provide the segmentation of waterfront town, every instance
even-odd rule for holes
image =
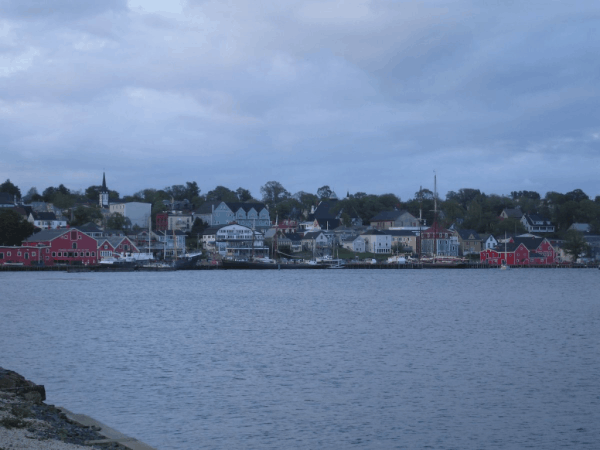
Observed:
[[[473,188],[448,193],[444,202],[431,190],[419,188],[414,198],[404,203],[391,193],[379,196],[356,193],[341,198],[327,186],[320,187],[316,195],[303,192],[292,195],[278,182],[268,182],[261,188],[262,200],[256,200],[242,187],[236,191],[220,186],[202,196],[195,181],[158,191],[150,189],[122,198],[108,188],[104,173],[101,184],[89,187],[84,195],[72,193],[62,185],[47,189],[40,195],[34,187],[25,196],[8,180],[0,186],[0,267],[96,266],[134,261],[149,263],[170,262],[194,254],[206,264],[218,265],[226,261],[328,262],[397,264],[428,261],[451,264],[461,263],[497,267],[502,265],[532,267],[597,263],[600,258],[600,198],[591,199],[579,189],[562,195],[553,191],[542,198],[538,193],[526,191],[512,192],[510,196],[486,195]]]

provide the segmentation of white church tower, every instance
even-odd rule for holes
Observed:
[[[99,204],[101,208],[108,208],[109,206],[109,192],[106,186],[105,174],[103,171],[103,178],[102,187],[100,191],[99,198]]]

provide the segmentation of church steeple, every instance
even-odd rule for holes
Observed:
[[[109,205],[109,192],[106,185],[105,174],[103,171],[103,180],[101,189],[99,195],[99,201],[100,207],[108,207]]]

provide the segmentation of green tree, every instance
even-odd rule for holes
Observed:
[[[0,245],[9,246],[17,246],[21,245],[22,241],[33,234],[36,228],[19,214],[13,210],[9,209],[0,209]]]
[[[206,201],[218,201],[231,202],[235,202],[239,201],[237,194],[233,191],[226,187],[218,185],[215,189],[209,191],[206,195]]]
[[[36,187],[33,187],[28,190],[27,194],[23,197],[23,202],[28,203],[35,202],[43,200],[42,196],[39,194]]]
[[[333,192],[331,188],[327,185],[320,187],[317,191],[317,196],[321,199],[330,198]]]
[[[582,233],[578,232],[574,230],[567,231],[567,237],[563,244],[563,247],[566,253],[572,257],[574,261],[580,256],[582,256],[586,254],[589,248],[589,246],[585,240]]]
[[[131,228],[131,221],[127,218],[120,214],[114,213],[108,218],[107,223],[107,228],[117,230],[125,230]]]
[[[73,226],[80,226],[85,224],[89,222],[94,222],[98,221],[102,219],[102,215],[100,211],[99,206],[93,207],[87,207],[80,205],[75,208],[73,212],[73,219],[70,224]]]
[[[275,181],[270,181],[263,185],[260,189],[262,195],[262,199],[264,203],[271,207],[284,200],[290,197],[290,193],[279,182]]]
[[[21,199],[21,193],[19,188],[10,181],[10,179],[7,179],[4,183],[0,184],[0,192],[8,193],[12,195],[17,197],[17,199]]]
[[[239,187],[235,192],[239,201],[241,202],[245,202],[253,199],[253,198],[249,190],[241,187]]]

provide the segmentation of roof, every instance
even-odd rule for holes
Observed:
[[[92,222],[87,222],[87,223],[80,226],[75,226],[71,228],[77,229],[85,233],[94,232],[94,233],[98,232],[102,232],[102,231],[97,225]]]
[[[324,232],[321,230],[317,230],[319,231],[312,231],[305,233],[303,239],[316,239],[319,235],[323,234],[324,236]]]
[[[205,229],[202,233],[203,236],[210,235],[216,235],[218,230],[226,226],[226,225],[222,224],[224,225],[219,225],[211,226]]]
[[[390,235],[390,233],[381,231],[376,229],[371,229],[373,230],[368,230],[361,234],[362,236],[371,235]]]
[[[515,208],[505,208],[503,211],[508,218],[515,218],[520,219],[523,215],[523,213],[519,206]]]
[[[514,237],[513,242],[518,245],[522,242],[528,250],[533,250],[538,248],[541,243],[546,239],[544,238],[522,237]]]
[[[414,231],[408,230],[385,230],[384,233],[393,236],[411,236],[416,237],[416,233]]]
[[[569,230],[574,230],[582,232],[589,232],[591,228],[590,224],[586,223],[573,223],[569,228]]]
[[[61,236],[66,233],[72,230],[63,228],[61,229],[49,229],[43,230],[37,233],[36,233],[24,240],[26,242],[32,242],[49,241]]]
[[[30,213],[33,215],[34,220],[57,220],[56,214],[53,212],[34,212]]]
[[[478,233],[474,230],[470,229],[462,229],[457,231],[458,234],[462,240],[481,240],[481,238]]]
[[[542,222],[543,227],[544,226],[552,226],[552,224],[548,219],[543,217],[543,216],[536,214],[525,214],[524,217],[528,224],[533,225],[539,225],[534,223],[535,222]]]
[[[322,229],[332,230],[339,227],[340,223],[340,219],[332,218],[317,218],[315,219],[319,225]]]

